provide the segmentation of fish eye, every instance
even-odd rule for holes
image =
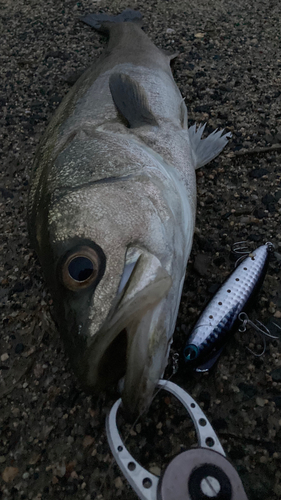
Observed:
[[[91,260],[86,257],[82,256],[78,256],[73,258],[70,262],[68,266],[68,271],[71,278],[76,281],[80,282],[80,283],[85,281],[90,278],[94,271],[93,264]]]
[[[184,350],[184,357],[186,362],[195,360],[197,357],[199,353],[199,351],[197,347],[191,344],[192,345],[187,345],[185,349]]]
[[[64,285],[69,289],[75,291],[88,287],[95,282],[97,278],[100,264],[98,255],[95,250],[90,247],[81,247],[69,255],[64,262],[62,268],[62,280]]]

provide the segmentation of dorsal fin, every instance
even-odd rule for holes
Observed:
[[[127,121],[129,128],[137,128],[146,125],[157,126],[157,121],[150,109],[145,91],[144,90],[139,83],[126,74],[120,73],[114,73],[110,76],[109,83],[109,87],[114,103],[122,117]]]

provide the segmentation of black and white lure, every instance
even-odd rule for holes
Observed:
[[[261,286],[266,272],[270,254],[274,251],[274,247],[272,243],[266,243],[249,254],[235,269],[222,285],[203,311],[193,329],[184,350],[184,358],[186,363],[199,372],[207,371],[212,367],[219,357],[231,333],[236,329],[240,320],[241,323],[241,331],[245,331],[245,326],[248,322],[251,326],[255,326],[248,318],[245,312]],[[255,328],[268,336],[272,337],[265,328],[261,329],[257,327]]]

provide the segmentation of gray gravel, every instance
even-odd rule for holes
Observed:
[[[1,18],[0,113],[1,150],[0,217],[1,258],[0,275],[1,326],[0,353],[1,438],[0,451],[0,499],[112,499],[137,500],[112,459],[105,435],[104,419],[117,394],[102,395],[96,400],[84,394],[73,376],[51,317],[52,303],[44,284],[40,267],[29,245],[26,226],[26,207],[29,175],[36,147],[49,119],[77,76],[104,48],[105,40],[77,20],[81,14],[103,10],[118,13],[128,6],[139,9],[143,13],[145,30],[157,45],[179,53],[174,65],[175,78],[188,106],[190,123],[207,121],[209,131],[219,126],[232,132],[233,138],[221,156],[198,173],[198,204],[197,227],[176,329],[173,352],[181,350],[188,331],[211,294],[233,268],[230,247],[236,241],[247,240],[251,248],[272,240],[276,249],[262,290],[251,314],[276,330],[271,321],[281,324],[281,239],[280,216],[281,212],[280,157],[281,129],[281,69],[280,30],[281,8],[279,0],[255,0],[139,1],[106,1],[2,0],[0,7]],[[250,500],[276,500],[281,497],[281,341],[269,342],[263,358],[255,358],[246,349],[246,345],[258,349],[259,339],[250,333],[234,335],[213,373],[200,376],[188,375],[181,367],[174,380],[196,398],[214,426],[227,452],[240,474]],[[120,420],[120,426],[131,450],[143,465],[158,474],[174,455],[194,443],[194,430],[184,411],[167,393],[159,393],[147,416],[139,421],[134,430]]]

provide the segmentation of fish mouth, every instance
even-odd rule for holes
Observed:
[[[99,378],[102,380],[102,385],[106,388],[111,386],[115,384],[116,380],[120,380],[125,375],[127,362],[126,357],[128,342],[128,333],[125,327],[114,339],[108,347],[99,362],[98,371]]]
[[[166,298],[172,284],[172,278],[154,255],[142,249],[130,248],[126,256],[126,260],[115,303],[107,320],[95,337],[88,354],[87,372],[87,386],[103,390],[115,384],[124,376],[124,387],[122,393],[123,404],[128,415],[134,416],[146,410],[151,401],[154,389],[165,368],[168,348],[168,343]]]

